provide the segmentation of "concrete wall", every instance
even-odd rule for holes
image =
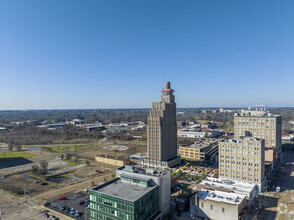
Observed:
[[[119,160],[106,157],[104,157],[96,156],[95,159],[95,161],[103,163],[112,165],[117,166],[124,166],[125,164],[126,163],[122,160]]]
[[[199,198],[197,207],[198,209],[198,216],[206,218],[209,218],[213,220],[222,220],[220,219],[229,220],[238,220],[239,214],[239,210],[242,208],[237,204],[232,204],[221,202],[214,201],[210,200],[204,200],[200,199]],[[224,207],[224,213],[223,210],[222,210]],[[202,208],[202,204],[203,202],[203,206]],[[212,208],[211,210],[211,206],[212,204]]]

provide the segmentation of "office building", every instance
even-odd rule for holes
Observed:
[[[239,113],[235,113],[234,120],[234,138],[238,138],[242,136],[249,136],[259,138],[265,139],[265,145],[266,149],[275,149],[277,157],[281,151],[282,143],[281,135],[282,131],[282,119],[280,115],[273,115],[263,109],[257,110],[243,110]]]
[[[176,108],[175,97],[173,94],[174,90],[170,89],[170,82],[165,82],[165,87],[162,91],[161,100],[152,104],[152,108],[149,113],[148,119],[147,138],[147,149],[148,159],[143,162],[145,166],[154,167],[169,167],[174,166],[180,163],[180,159],[177,155],[177,135],[176,112]]]
[[[246,182],[253,183],[258,185],[258,190],[260,193],[263,189],[265,182],[265,146],[264,141],[265,140],[251,137],[240,137],[239,139],[219,140],[219,178],[232,179],[238,180]]]
[[[117,178],[96,187],[90,190],[90,219],[103,219],[107,220],[114,219],[142,220],[155,219],[160,219],[169,212],[170,200],[170,191],[171,177],[170,172],[151,169],[146,169],[126,165],[117,169]]]
[[[218,154],[218,143],[217,139],[201,139],[188,146],[179,146],[178,151],[178,155],[180,155],[182,159],[185,159],[189,161],[196,161],[208,159]]]

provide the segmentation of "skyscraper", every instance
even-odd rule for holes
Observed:
[[[165,82],[165,87],[162,91],[161,100],[152,104],[152,108],[149,113],[148,121],[147,138],[147,147],[148,159],[144,161],[145,165],[153,167],[170,167],[176,165],[180,163],[180,159],[177,155],[177,136],[176,113],[176,108],[175,97],[173,94],[174,90],[170,89],[170,82]]]

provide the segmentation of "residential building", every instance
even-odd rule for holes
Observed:
[[[159,219],[168,213],[170,201],[170,187],[171,181],[169,172],[163,172],[158,170],[138,168],[126,165],[126,166],[117,169],[117,178],[95,187],[89,191],[90,197],[90,219],[102,219],[106,220],[115,219],[143,220],[154,219]]]
[[[152,104],[152,108],[149,113],[148,119],[147,138],[147,148],[148,160],[143,161],[144,165],[151,167],[169,167],[174,166],[180,163],[180,159],[177,155],[177,135],[176,112],[176,108],[175,97],[173,94],[174,90],[170,89],[170,82],[165,82],[165,87],[162,91],[161,100]]]
[[[199,140],[190,145],[186,146],[179,146],[178,151],[178,155],[182,156],[180,157],[189,161],[195,161],[204,160],[213,156],[217,154],[218,152],[218,143],[217,139],[202,139],[200,140]]]
[[[240,214],[246,205],[246,199],[244,195],[219,191],[204,190],[202,191],[198,191],[195,197],[197,200],[197,202],[195,201],[197,212],[199,217],[212,219],[213,220],[223,219],[230,220],[238,220]]]
[[[260,193],[263,189],[265,182],[265,146],[264,141],[265,140],[251,137],[240,137],[239,139],[219,140],[219,178],[232,179],[238,180],[246,182],[253,183],[258,185],[258,190]]]

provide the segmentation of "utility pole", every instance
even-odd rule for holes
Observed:
[[[24,183],[24,202],[25,200],[26,192],[25,187],[26,185]]]

